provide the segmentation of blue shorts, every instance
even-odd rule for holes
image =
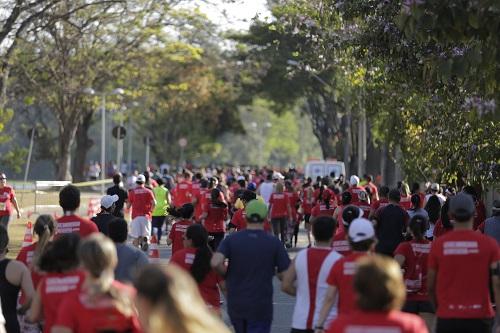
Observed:
[[[236,318],[231,318],[231,322],[233,326],[236,333],[270,333],[271,329],[271,325],[272,321],[254,321]]]

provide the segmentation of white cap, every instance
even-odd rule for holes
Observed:
[[[245,180],[245,177],[241,175],[239,175],[236,179],[237,181],[244,180]]]
[[[348,233],[350,239],[355,243],[374,238],[375,236],[375,231],[372,222],[364,218],[358,218],[353,220],[349,226]]]
[[[433,183],[431,186],[431,190],[435,191],[439,191],[440,186],[439,185],[438,183]]]
[[[143,174],[139,174],[137,177],[136,182],[141,183],[145,183],[146,180],[144,175]]]
[[[355,186],[358,185],[360,180],[358,176],[354,175],[353,174],[350,178],[350,184],[351,186]]]
[[[111,207],[114,203],[118,201],[119,199],[118,195],[106,195],[101,198],[101,206],[107,209]]]

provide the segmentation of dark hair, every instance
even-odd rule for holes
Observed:
[[[212,253],[208,245],[208,234],[206,230],[202,225],[198,224],[191,224],[186,230],[185,237],[192,241],[193,247],[197,249],[193,263],[190,270],[191,274],[197,283],[201,283],[207,275],[211,270],[210,262],[212,255]]]
[[[65,185],[67,186],[63,187],[59,193],[59,203],[63,210],[66,211],[75,211],[80,205],[80,190],[76,187],[73,185]]]
[[[161,178],[157,178],[159,179],[156,179],[157,184],[160,186],[164,184],[164,182]]]
[[[424,237],[425,233],[428,228],[428,223],[427,219],[423,216],[417,214],[411,218],[409,224],[409,228],[411,231],[416,240],[420,241],[424,239]]]
[[[373,176],[371,175],[366,175],[365,178],[368,182],[371,182],[373,180]]]
[[[467,185],[468,186],[464,186],[462,190],[463,192],[472,196],[474,202],[475,201],[479,198],[478,197],[477,192],[473,186]]]
[[[427,211],[429,218],[430,223],[434,223],[439,219],[441,208],[441,203],[437,195],[431,195],[428,200],[425,206],[425,210]]]
[[[389,200],[396,202],[400,202],[401,196],[400,191],[396,189],[392,189],[391,191],[390,189],[388,196]]]
[[[122,179],[122,175],[119,173],[117,173],[113,175],[113,183],[117,185],[120,184],[120,183]]]
[[[353,205],[349,205],[343,209],[342,214],[343,225],[347,227],[348,227],[353,220],[359,217],[360,212],[360,208],[356,206]]]
[[[241,198],[242,201],[245,202],[249,202],[255,199],[256,199],[256,193],[252,191],[248,190],[245,190],[242,195]]]
[[[194,175],[194,178],[198,180],[200,180],[204,177],[203,176],[200,172],[196,172]]]
[[[77,252],[80,241],[80,236],[74,232],[61,235],[47,246],[45,252],[40,257],[38,264],[39,269],[45,272],[55,272],[60,273],[74,269],[78,267],[79,261]]]
[[[127,240],[128,234],[128,225],[127,223],[124,219],[120,218],[115,218],[109,223],[108,228],[108,237],[116,243],[123,243]]]
[[[3,225],[0,225],[0,252],[3,252],[7,247],[9,243],[9,238],[7,230]]]
[[[390,191],[390,190],[388,186],[381,186],[379,193],[379,194],[381,197],[385,197],[387,198]]]
[[[343,205],[345,206],[350,204],[352,200],[352,194],[350,192],[346,191],[345,190],[342,194],[341,200]]]
[[[221,192],[219,189],[215,188],[211,190],[211,205],[219,207],[227,207],[227,206],[220,198]]]
[[[447,198],[447,199],[441,208],[440,215],[441,222],[444,228],[448,230],[453,229],[453,225],[452,224],[448,213],[449,213],[450,198]]]
[[[242,188],[245,188],[246,186],[246,181],[243,179],[241,179],[237,181],[238,185]]]
[[[337,221],[333,217],[327,216],[320,216],[315,219],[313,224],[312,222],[312,233],[316,241],[324,242],[330,240],[333,236],[337,227]]]
[[[41,255],[45,250],[46,247],[49,243],[51,236],[55,233],[56,227],[56,223],[53,217],[47,214],[43,214],[38,217],[34,225],[33,229],[34,233],[38,236],[38,240],[35,252],[34,251],[32,263],[36,266],[39,259]]]
[[[420,188],[420,184],[416,182],[414,182],[413,184],[412,182],[411,193],[415,194],[419,192]]]
[[[170,206],[167,210],[168,214],[172,216],[177,218],[190,219],[192,216],[194,212],[194,205],[191,203],[185,203],[184,205],[179,208],[173,207],[175,206]]]
[[[411,196],[411,200],[412,208],[416,210],[417,209],[420,207],[420,203],[421,199],[420,200],[420,195],[416,194],[414,194]]]
[[[210,179],[208,181],[208,188],[212,188],[215,187],[218,182],[218,179],[215,177],[210,177]]]
[[[208,187],[208,183],[209,183],[207,179],[201,179],[200,182],[200,187],[202,188],[206,188]]]

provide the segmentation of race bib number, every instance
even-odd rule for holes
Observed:
[[[5,211],[7,208],[6,202],[0,202],[0,211]]]

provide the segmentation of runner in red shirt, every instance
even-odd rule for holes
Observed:
[[[182,219],[173,224],[170,230],[169,235],[167,241],[167,245],[172,245],[172,255],[178,251],[184,248],[183,242],[185,233],[188,227],[193,224],[193,213],[194,209],[192,204],[188,203],[183,205],[179,210],[174,208],[169,210],[170,215],[177,217]]]
[[[433,233],[434,240],[452,230],[453,230],[453,226],[452,222],[448,213],[449,209],[450,199],[448,197],[440,211],[440,217],[436,222]]]
[[[328,216],[333,217],[335,210],[336,207],[334,201],[331,200],[331,196],[330,191],[327,191],[325,187],[321,187],[325,190],[324,191],[320,191],[320,195],[319,199],[316,203],[312,209],[311,214],[312,221],[314,221],[314,217],[315,218],[319,216]]]
[[[127,205],[130,210],[131,207],[131,216],[132,220],[130,223],[130,234],[133,239],[133,244],[140,247],[145,251],[147,251],[149,239],[151,232],[151,217],[156,201],[153,192],[144,186],[145,180],[144,175],[138,175],[136,182],[137,186],[129,191]]]
[[[40,215],[37,219],[34,225],[33,230],[38,239],[38,241],[21,249],[16,259],[17,260],[25,264],[30,270],[34,288],[36,289],[41,278],[40,274],[36,268],[40,256],[45,250],[50,241],[52,240],[56,230],[56,223],[54,219],[51,215]],[[24,295],[21,293],[20,304],[24,304]]]
[[[10,217],[12,213],[12,205],[16,211],[18,220],[21,216],[21,214],[18,205],[14,190],[12,187],[6,185],[7,179],[5,173],[0,173],[0,225],[3,225],[6,229],[8,226],[10,221]]]
[[[360,311],[348,314],[340,314],[338,318],[334,321],[328,330],[328,333],[359,333],[363,332],[370,333],[380,332],[389,333],[395,332],[402,333],[427,333],[428,331],[423,321],[416,315],[400,312],[400,308],[404,300],[404,285],[402,281],[401,274],[396,262],[389,258],[380,256],[367,256],[359,261],[357,271],[354,278],[354,287],[357,297],[357,305]],[[324,332],[321,326],[316,332]]]
[[[358,179],[360,178],[355,175],[354,175],[350,177],[350,186],[348,190],[347,191],[351,193],[352,197],[352,203],[355,204],[359,201],[359,200],[358,196],[360,192],[366,192],[364,188],[363,187],[359,185],[360,180]]]
[[[224,283],[222,278],[212,270],[210,263],[212,252],[208,245],[208,234],[205,228],[198,224],[193,224],[187,228],[184,239],[184,248],[173,255],[170,262],[175,264],[188,271],[197,283],[202,297],[208,306],[220,315],[220,291],[225,289]]]
[[[312,246],[311,245],[311,227],[310,220],[313,204],[313,189],[311,185],[311,179],[309,178],[306,183],[302,186],[302,190],[300,194],[301,207],[304,218],[304,225],[308,241],[308,247]]]
[[[388,195],[390,190],[388,186],[382,186],[380,189],[380,199],[371,203],[371,210],[369,215],[369,219],[372,219],[379,208],[382,208],[388,205],[389,203]]]
[[[292,213],[288,197],[284,192],[284,187],[282,183],[276,183],[275,188],[275,192],[271,194],[269,201],[269,211],[268,216],[270,217],[274,235],[281,238],[281,241],[284,245],[286,242],[286,220],[292,218]]]
[[[285,192],[284,192],[288,199],[289,204],[291,209],[291,219],[288,220],[288,224],[287,229],[288,233],[287,238],[288,239],[287,246],[292,248],[293,243],[293,239],[295,236],[295,245],[297,244],[298,234],[298,215],[297,210],[299,206],[300,201],[298,193],[295,190],[292,185],[292,182],[286,179],[285,184]]]
[[[332,245],[332,249],[336,251],[344,256],[346,256],[352,253],[349,243],[348,238],[348,232],[349,226],[353,220],[359,218],[363,217],[363,211],[358,207],[353,205],[349,205],[342,210],[342,219],[341,217],[342,225],[338,228],[342,230],[337,231],[333,238]]]
[[[421,215],[416,215],[409,221],[409,227],[413,240],[401,243],[396,249],[394,253],[394,258],[400,265],[404,272],[404,281],[406,286],[407,296],[403,311],[419,315],[424,319],[429,329],[433,328],[434,318],[434,308],[430,301],[427,289],[427,263],[431,245],[429,241],[425,239],[425,235],[428,225],[427,219]]]
[[[239,209],[234,213],[230,223],[228,225],[229,232],[239,231],[247,229],[247,222],[245,210],[246,204],[251,201],[256,199],[256,193],[247,189],[244,193],[242,198],[243,208]],[[264,221],[264,231],[270,233],[272,228],[267,218]]]
[[[114,269],[117,263],[116,248],[112,241],[102,234],[96,234],[90,236],[81,243],[78,254],[85,272],[86,278],[80,292],[65,296],[59,308],[59,312],[51,333],[76,332],[97,332],[101,331],[114,332],[142,332],[133,304],[134,289],[114,280]]]
[[[183,177],[177,184],[173,192],[173,200],[175,207],[180,207],[186,203],[192,203],[192,193],[191,174],[187,172],[183,172]]]
[[[409,187],[407,183],[403,182],[402,181],[401,190],[400,188],[401,197],[400,202],[400,206],[407,211],[412,207],[411,200],[411,195]]]
[[[331,269],[327,278],[328,287],[318,319],[318,326],[323,327],[329,311],[336,301],[338,296],[338,314],[348,314],[354,312],[357,308],[355,305],[355,298],[353,286],[353,280],[356,267],[356,261],[360,258],[368,255],[369,252],[373,252],[375,243],[375,231],[371,222],[363,218],[357,218],[351,222],[348,232],[349,242],[352,252],[351,254],[338,260]]]
[[[208,242],[213,251],[216,251],[225,234],[225,221],[227,220],[228,212],[228,208],[226,203],[222,199],[222,193],[217,189],[213,189],[211,192],[211,196],[210,201],[205,208],[205,212],[202,216],[202,225],[205,227],[212,239]]]
[[[370,190],[370,202],[374,202],[379,200],[378,188],[377,187],[373,182],[373,176],[371,175],[366,175],[365,177],[366,183],[365,187],[368,187]]]
[[[472,230],[473,226],[475,206],[471,195],[460,193],[451,199],[449,212],[454,221],[454,230],[438,238],[432,245],[429,257],[428,268],[428,289],[431,300],[437,305],[437,325],[436,332],[491,332],[495,312],[492,307],[489,288],[490,272],[492,272],[491,279],[496,298],[500,300],[499,279],[499,255],[498,246],[495,240]]]
[[[67,297],[79,291],[84,280],[85,276],[83,271],[78,270],[79,262],[77,254],[80,238],[76,233],[63,234],[47,246],[46,250],[39,259],[38,264],[39,269],[44,272],[37,287],[35,296],[31,305],[31,309],[29,313],[29,321],[36,323],[42,321],[44,322],[44,328],[43,332],[50,333],[59,312],[62,301]]]
[[[78,188],[72,185],[67,185],[59,192],[59,203],[63,210],[64,214],[65,215],[57,219],[57,229],[56,234],[74,233],[78,233],[81,237],[85,237],[93,233],[97,233],[98,231],[97,225],[90,220],[79,216],[75,213],[80,205],[80,192]]]

